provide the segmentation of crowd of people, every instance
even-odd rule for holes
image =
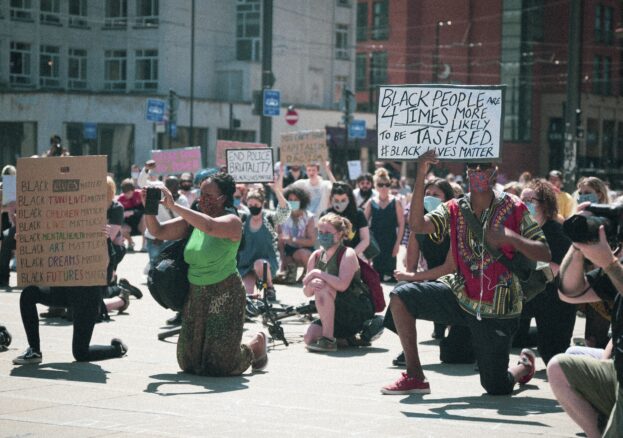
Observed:
[[[419,158],[415,175],[402,175],[396,163],[376,162],[374,173],[363,173],[352,183],[336,180],[328,162],[276,167],[274,184],[239,184],[221,169],[207,169],[179,175],[159,175],[153,160],[133,169],[131,176],[121,182],[119,195],[114,182],[109,176],[108,242],[110,259],[107,288],[45,288],[30,286],[23,289],[19,306],[30,347],[13,362],[19,365],[42,362],[36,303],[71,309],[74,323],[73,351],[76,359],[85,361],[124,356],[129,348],[117,337],[107,346],[89,346],[94,324],[102,310],[126,310],[132,296],[140,299],[141,291],[114,274],[127,251],[146,251],[149,256],[148,271],[166,246],[185,238],[184,258],[188,266],[189,292],[178,319],[182,323],[176,353],[180,369],[190,373],[215,376],[239,375],[249,368],[261,371],[268,363],[267,334],[260,332],[247,342],[242,342],[246,300],[257,296],[276,301],[280,284],[300,285],[304,297],[314,298],[319,318],[310,324],[303,341],[310,352],[332,352],[342,345],[370,345],[356,340],[375,313],[368,286],[361,278],[360,262],[373,267],[381,281],[393,288],[383,325],[398,335],[402,349],[392,364],[407,368],[396,381],[380,388],[383,394],[429,393],[431,389],[418,353],[417,319],[435,322],[433,338],[440,339],[441,361],[476,363],[483,388],[491,395],[510,394],[517,383],[525,384],[534,376],[538,352],[548,371],[550,384],[561,405],[589,436],[614,436],[623,429],[623,360],[622,305],[623,281],[618,249],[623,233],[606,236],[603,225],[593,240],[574,241],[565,230],[565,220],[577,216],[590,217],[596,203],[619,209],[619,220],[623,220],[623,198],[595,175],[579,178],[574,194],[562,189],[562,174],[554,169],[544,178],[535,178],[527,172],[503,185],[495,163],[466,163],[465,175],[436,175],[437,156],[431,150]],[[518,256],[548,264],[556,277],[537,297],[526,303],[517,274],[506,262]],[[0,283],[7,286],[15,231],[14,207],[3,212],[0,254]],[[163,195],[156,214],[145,213],[146,187],[157,187]],[[585,337],[571,344],[577,313],[586,317]],[[509,365],[511,348],[520,348],[519,363]],[[1,174],[12,175],[16,170],[7,166]],[[137,236],[142,237],[140,250],[134,243]],[[536,319],[536,333],[530,321]]]

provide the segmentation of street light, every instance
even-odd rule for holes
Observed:
[[[437,83],[439,79],[439,50],[440,46],[439,42],[440,36],[440,29],[444,26],[452,26],[452,20],[447,20],[445,21],[439,21],[436,23],[435,36],[435,50],[433,62],[433,82]]]

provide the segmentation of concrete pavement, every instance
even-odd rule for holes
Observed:
[[[267,369],[263,372],[228,378],[210,378],[180,373],[175,358],[176,336],[159,342],[156,335],[165,328],[164,322],[173,313],[158,306],[148,293],[142,272],[147,260],[146,253],[127,254],[118,275],[141,287],[146,296],[141,300],[133,300],[125,315],[112,315],[112,322],[96,324],[92,343],[107,344],[112,337],[119,336],[129,345],[129,353],[125,358],[91,363],[75,363],[71,354],[71,325],[60,319],[41,320],[43,364],[18,367],[10,363],[27,345],[19,313],[19,290],[0,291],[0,323],[7,326],[14,338],[9,350],[0,354],[0,437],[184,436],[281,437],[395,437],[406,436],[431,437],[574,436],[580,431],[564,413],[555,400],[547,383],[543,361],[538,360],[538,371],[533,381],[510,397],[495,397],[484,395],[473,365],[445,365],[439,363],[437,342],[430,339],[432,323],[418,321],[421,355],[433,394],[422,396],[386,396],[379,393],[380,387],[397,379],[402,370],[391,365],[391,361],[400,350],[398,337],[388,331],[370,348],[342,349],[332,354],[314,354],[306,351],[301,338],[308,323],[295,317],[284,320],[283,326],[290,345],[271,344]],[[306,302],[299,287],[277,286],[279,301],[290,304]],[[263,326],[258,322],[245,324],[245,337],[250,337]],[[583,320],[577,320],[576,335],[583,334]],[[516,362],[518,351],[514,351],[510,361]],[[384,286],[387,294],[392,286]]]

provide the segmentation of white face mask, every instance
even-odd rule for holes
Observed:
[[[349,200],[344,200],[346,201],[334,201],[332,204],[333,209],[338,212],[340,213],[344,211],[347,208],[349,204]]]
[[[136,180],[137,179],[138,179],[140,173],[138,172],[131,172],[131,178]]]

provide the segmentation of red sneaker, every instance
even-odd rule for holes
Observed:
[[[382,394],[393,395],[420,394],[430,394],[430,384],[426,381],[422,381],[414,377],[409,376],[406,372],[402,372],[401,377],[394,383],[383,387],[381,389]]]
[[[517,380],[520,385],[526,385],[533,377],[537,368],[535,364],[536,360],[536,355],[530,348],[525,348],[521,350],[518,363],[525,366],[529,368],[529,373]]]

